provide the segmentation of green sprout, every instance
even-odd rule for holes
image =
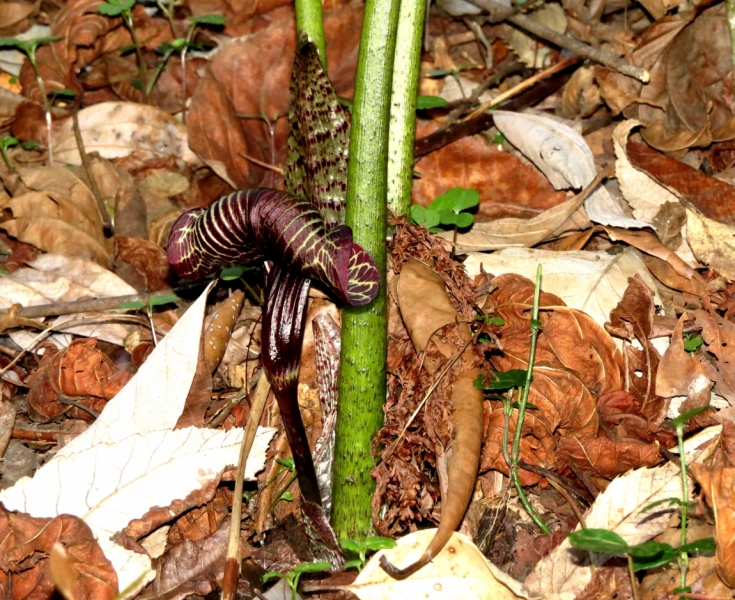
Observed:
[[[358,571],[362,570],[367,558],[367,554],[383,549],[393,548],[398,544],[394,539],[380,536],[371,536],[362,541],[358,541],[350,539],[344,539],[339,543],[344,549],[353,554],[357,555],[358,558],[347,561],[344,566],[344,569],[356,568]]]
[[[7,152],[9,148],[20,145],[24,150],[31,150],[36,148],[40,145],[36,141],[20,142],[17,138],[7,135],[0,139],[0,154],[7,168],[11,170],[14,169],[14,165],[10,162],[9,157]]]
[[[422,95],[417,98],[416,110],[426,110],[430,109],[444,107],[449,103],[443,98],[438,96],[426,95]]]
[[[297,477],[296,470],[295,461],[293,457],[289,457],[284,459],[276,459],[276,461],[279,465],[277,472],[266,482],[264,487],[266,487],[273,483],[283,472],[290,472],[291,476],[287,480],[279,492],[274,495],[275,499],[272,503],[270,509],[274,510],[277,504],[282,501],[286,501],[289,502],[293,500],[293,496],[288,490],[296,478]]]
[[[703,344],[703,340],[701,336],[694,336],[693,334],[685,333],[683,336],[683,346],[685,351],[693,353]]]
[[[44,36],[28,40],[21,40],[17,38],[0,38],[0,48],[14,48],[26,55],[33,69],[43,102],[46,119],[47,133],[47,149],[49,156],[49,163],[53,165],[53,156],[51,140],[51,105],[49,101],[44,81],[41,76],[36,57],[36,51],[39,46],[47,44],[63,39],[63,36]]]
[[[680,572],[680,586],[673,591],[677,594],[685,594],[693,591],[686,583],[690,554],[699,553],[715,553],[715,542],[713,538],[704,538],[690,543],[686,542],[687,512],[694,504],[688,500],[688,482],[686,468],[683,427],[688,420],[711,407],[707,406],[693,409],[682,414],[672,420],[677,433],[682,489],[682,498],[666,498],[650,504],[640,511],[645,512],[662,505],[678,506],[681,513],[681,545],[676,548],[668,544],[652,540],[636,545],[628,545],[622,537],[611,531],[604,529],[586,529],[568,534],[571,545],[582,550],[627,556],[629,573],[634,599],[638,600],[637,580],[634,572],[666,565],[677,559]]]
[[[121,17],[126,27],[131,35],[138,65],[139,80],[135,80],[132,82],[134,86],[144,91],[146,99],[148,95],[146,83],[147,79],[147,71],[143,60],[141,46],[137,37],[132,17],[132,9],[137,0],[106,0],[96,8],[100,14],[110,17]]]
[[[290,571],[286,573],[282,573],[278,571],[270,571],[264,574],[263,579],[264,583],[272,579],[279,578],[284,579],[292,591],[292,600],[296,599],[298,585],[301,575],[305,573],[316,573],[330,570],[331,566],[328,562],[320,561],[322,562],[305,563],[298,565]]]
[[[120,309],[133,310],[137,310],[144,309],[148,317],[154,345],[157,346],[157,338],[153,321],[153,308],[157,306],[173,303],[179,301],[180,299],[176,294],[170,293],[161,294],[151,297],[148,302],[138,301],[133,301],[121,303],[119,306]]]
[[[201,15],[203,16],[189,18],[189,28],[185,38],[176,38],[170,43],[164,43],[155,50],[163,56],[158,63],[156,70],[151,78],[148,82],[145,90],[146,96],[150,94],[155,84],[172,54],[176,52],[180,53],[182,74],[182,91],[184,118],[185,121],[186,91],[186,58],[189,49],[200,49],[201,46],[193,42],[194,33],[198,26],[223,26],[225,23],[225,17],[218,15]]]
[[[427,208],[420,205],[412,205],[410,213],[412,222],[427,228],[434,234],[442,228],[452,227],[454,231],[453,245],[456,245],[456,238],[458,229],[463,229],[471,226],[474,222],[474,216],[466,211],[477,206],[480,199],[479,193],[473,189],[455,187],[436,198]],[[454,248],[451,255],[454,256]]]

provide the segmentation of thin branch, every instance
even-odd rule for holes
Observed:
[[[493,0],[470,0],[471,3],[489,12],[492,21],[506,20],[531,33],[555,45],[568,50],[577,55],[586,57],[623,74],[634,78],[647,84],[650,80],[650,74],[647,70],[636,66],[614,55],[595,48],[573,37],[559,33],[541,24],[523,13],[516,13],[511,9],[506,8],[500,5]]]

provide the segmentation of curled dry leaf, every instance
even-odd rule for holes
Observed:
[[[584,138],[570,127],[544,116],[503,111],[493,111],[494,121],[499,130],[545,174],[556,189],[581,189],[591,183],[597,174],[593,155]],[[600,186],[588,196],[584,204],[587,214],[592,222],[623,227],[644,227],[645,224],[627,216],[620,202],[611,197],[606,188]]]
[[[662,357],[657,369],[655,393],[661,396],[668,397],[689,395],[692,384],[697,385],[697,381],[701,378],[709,379],[711,374],[711,368],[701,360],[701,356],[696,356],[684,350],[683,339],[683,330],[684,324],[690,317],[685,311],[677,322],[671,337],[670,345]]]
[[[501,571],[486,559],[469,538],[456,532],[452,534],[445,547],[424,569],[402,581],[393,580],[379,566],[384,558],[395,564],[408,564],[418,559],[431,539],[436,535],[437,530],[430,529],[413,533],[399,539],[395,548],[379,552],[370,559],[353,584],[342,587],[356,595],[362,600],[380,600],[391,597],[425,598],[431,600],[445,600],[473,598],[480,600],[516,600],[529,597],[523,585]]]
[[[735,225],[723,223],[711,219],[692,210],[687,210],[687,235],[689,243],[695,256],[703,263],[723,276],[730,280],[735,279]],[[735,195],[732,200],[735,202]]]
[[[106,354],[96,348],[97,339],[92,338],[76,340],[66,349],[53,355],[49,350],[45,352],[38,370],[32,373],[27,380],[29,385],[28,404],[29,414],[34,421],[49,422],[64,414],[90,422],[94,419],[90,413],[65,401],[69,398],[99,414],[108,401],[116,395],[132,377],[131,373],[119,370]]]
[[[692,465],[693,475],[700,485],[707,503],[714,509],[715,519],[717,548],[716,552],[718,573],[724,582],[731,587],[735,587],[735,544],[733,539],[732,532],[735,527],[735,466],[723,462],[712,466],[701,464]]]
[[[169,114],[154,106],[129,102],[104,102],[82,109],[78,114],[79,126],[87,153],[97,152],[101,157],[110,159],[127,156],[134,153],[142,159],[161,158],[175,156],[191,165],[200,164],[196,156],[189,148],[188,136],[186,127]],[[54,158],[58,161],[77,165],[81,164],[81,158],[78,151],[71,120],[65,120],[53,137]]]
[[[0,579],[12,572],[12,588],[14,597],[23,598],[52,599],[55,589],[48,558],[55,543],[62,544],[67,555],[69,568],[73,569],[75,578],[70,589],[76,598],[93,598],[101,600],[112,600],[118,592],[118,578],[112,566],[103,553],[90,528],[81,518],[66,514],[51,518],[33,518],[23,513],[7,511],[0,505],[0,575]]]

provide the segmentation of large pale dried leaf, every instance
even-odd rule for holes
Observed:
[[[479,274],[481,263],[486,272],[496,275],[507,273],[517,273],[534,280],[537,267],[541,263],[543,270],[542,289],[562,298],[568,307],[577,309],[589,315],[601,326],[606,322],[612,309],[618,304],[628,284],[628,279],[638,274],[651,289],[656,289],[655,283],[637,254],[629,250],[614,256],[605,253],[581,252],[556,252],[533,249],[509,248],[491,254],[471,253],[464,264],[470,277]],[[656,303],[662,303],[661,298],[656,294]]]
[[[356,595],[362,600],[382,600],[389,597],[425,598],[429,600],[442,600],[474,598],[481,600],[515,600],[529,597],[522,584],[514,580],[484,558],[479,550],[468,537],[455,532],[445,547],[426,567],[404,580],[395,580],[382,570],[379,564],[381,557],[385,556],[391,563],[400,565],[412,563],[420,557],[436,530],[429,529],[410,534],[398,540],[398,545],[392,549],[380,551],[372,557],[353,584],[342,587]]]
[[[594,158],[590,149],[583,137],[569,126],[543,116],[503,111],[493,111],[495,124],[504,135],[548,177],[556,189],[582,189],[596,177]],[[644,227],[642,223],[627,216],[621,205],[613,199],[604,187],[599,187],[585,200],[585,208],[589,217],[593,222],[623,227]]]
[[[78,115],[80,129],[87,153],[96,152],[104,158],[118,158],[134,153],[141,159],[160,158],[175,156],[190,164],[198,164],[197,156],[189,149],[186,127],[167,113],[156,107],[132,102],[104,102],[81,110]],[[67,119],[53,137],[54,158],[62,163],[81,164],[81,160],[74,135],[71,120]]]
[[[735,279],[735,225],[722,223],[706,217],[692,210],[687,210],[687,238],[694,254],[700,261],[730,280]]]
[[[23,510],[37,516],[53,516],[63,511],[82,516],[100,540],[106,555],[115,566],[122,590],[137,581],[138,588],[151,579],[150,558],[130,551],[110,541],[110,536],[126,527],[131,520],[142,517],[153,506],[165,507],[184,498],[216,477],[228,465],[236,464],[242,431],[221,432],[192,428],[173,430],[184,405],[196,368],[207,289],[157,347],[132,380],[108,405],[93,425],[59,451],[55,457],[37,472],[33,479],[23,479],[13,487],[0,493],[0,499],[8,508]],[[274,430],[260,430],[257,443],[246,468],[246,477],[252,477],[262,466],[265,449]]]
[[[669,512],[640,512],[644,507],[651,503],[673,497],[681,497],[681,477],[678,465],[669,462],[659,467],[637,469],[615,479],[597,499],[585,516],[586,526],[590,528],[609,529],[624,538],[631,545],[641,543],[650,539],[664,531],[670,519]],[[568,540],[564,540],[552,553],[541,561],[525,583],[532,592],[542,594],[545,600],[572,600],[586,587],[592,576],[589,553],[573,549]],[[608,556],[592,554],[595,567],[606,560]]]
[[[191,138],[191,147],[218,175],[222,176],[235,187],[244,189],[267,185],[273,187],[276,181],[273,173],[250,161],[248,157],[270,164],[282,165],[286,162],[288,127],[286,120],[278,117],[287,114],[289,106],[288,86],[292,70],[296,38],[293,17],[274,22],[265,29],[238,39],[221,50],[215,58],[193,97],[187,121]],[[325,34],[330,76],[337,95],[348,95],[352,88],[363,5],[351,4],[325,13]],[[263,120],[267,119],[273,126],[272,132]]]

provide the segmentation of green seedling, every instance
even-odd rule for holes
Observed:
[[[49,155],[49,163],[53,165],[53,157],[51,139],[51,105],[49,101],[45,85],[40,73],[36,56],[36,51],[39,46],[47,44],[63,39],[63,36],[45,36],[28,40],[21,40],[17,38],[0,38],[0,48],[14,48],[26,55],[33,69],[43,102],[45,111],[47,131],[47,148]]]
[[[288,490],[288,489],[297,477],[294,457],[289,457],[285,459],[276,459],[276,461],[279,465],[279,467],[275,474],[265,483],[265,487],[272,484],[284,472],[290,472],[291,476],[287,480],[279,492],[274,495],[275,499],[272,503],[270,509],[274,510],[277,504],[282,501],[293,501],[293,496]]]
[[[36,148],[40,145],[36,141],[20,142],[17,138],[5,135],[0,141],[0,154],[4,162],[8,169],[14,169],[14,167],[11,163],[7,152],[9,148],[20,145],[24,150],[31,150]]]
[[[585,529],[568,535],[570,542],[574,547],[592,552],[596,552],[627,556],[629,573],[634,599],[638,600],[637,580],[634,572],[666,565],[677,560],[680,572],[680,586],[673,591],[678,594],[685,594],[692,591],[686,582],[690,553],[712,553],[716,550],[714,538],[704,538],[691,543],[686,543],[687,514],[689,509],[696,505],[688,500],[688,481],[686,470],[683,427],[687,420],[711,408],[707,406],[693,409],[682,414],[672,420],[677,435],[682,486],[682,497],[661,499],[644,507],[640,512],[647,512],[662,505],[678,506],[681,513],[681,544],[677,549],[668,544],[651,540],[637,545],[628,545],[623,538],[614,532],[603,529]]]
[[[180,299],[176,294],[170,293],[167,294],[160,294],[149,299],[148,302],[138,301],[134,301],[122,303],[119,306],[120,309],[135,310],[139,310],[144,309],[148,317],[153,341],[157,347],[157,337],[154,326],[153,319],[153,308],[159,306],[176,302],[180,300]]]
[[[287,573],[283,573],[276,571],[268,571],[263,577],[264,583],[276,578],[280,578],[285,580],[292,592],[292,600],[296,600],[297,590],[301,576],[305,573],[315,573],[331,570],[331,566],[328,562],[320,561],[322,562],[305,563],[298,565],[293,569]]]
[[[96,8],[99,13],[109,17],[121,17],[126,27],[131,35],[138,65],[139,80],[135,80],[132,82],[135,87],[144,91],[146,97],[148,96],[146,83],[147,79],[147,71],[142,56],[142,50],[135,29],[132,17],[132,9],[137,0],[106,0]]]
[[[443,107],[449,103],[443,98],[438,96],[422,95],[417,98],[416,110],[426,110]]]
[[[470,227],[474,222],[474,216],[466,211],[477,206],[480,198],[476,190],[456,187],[451,189],[437,198],[427,207],[416,205],[411,205],[411,218],[414,223],[426,227],[433,233],[449,227],[453,228],[454,232],[453,244],[456,244],[456,237],[458,229]],[[454,248],[451,254],[454,255]]]
[[[186,58],[189,49],[201,49],[201,46],[193,42],[194,33],[197,27],[206,26],[223,26],[225,23],[225,17],[218,15],[201,15],[203,16],[189,18],[189,28],[185,38],[176,38],[170,43],[164,43],[155,50],[163,56],[158,63],[155,72],[146,85],[145,94],[149,95],[162,72],[169,59],[174,53],[178,52],[181,58],[182,80],[182,95],[185,111],[186,97]]]
[[[494,325],[501,326],[505,325],[505,321],[499,317],[494,317],[489,315],[483,314],[479,314],[475,316],[475,320],[483,322],[483,324],[488,325]]]
[[[703,344],[703,340],[701,336],[695,336],[692,334],[685,333],[683,336],[683,346],[685,351],[693,353]]]
[[[344,569],[356,568],[358,571],[362,570],[367,558],[367,554],[380,550],[394,548],[398,543],[393,539],[380,536],[371,536],[362,541],[357,541],[350,539],[343,539],[340,543],[342,547],[349,552],[358,556],[358,558],[347,561],[344,566]]]

